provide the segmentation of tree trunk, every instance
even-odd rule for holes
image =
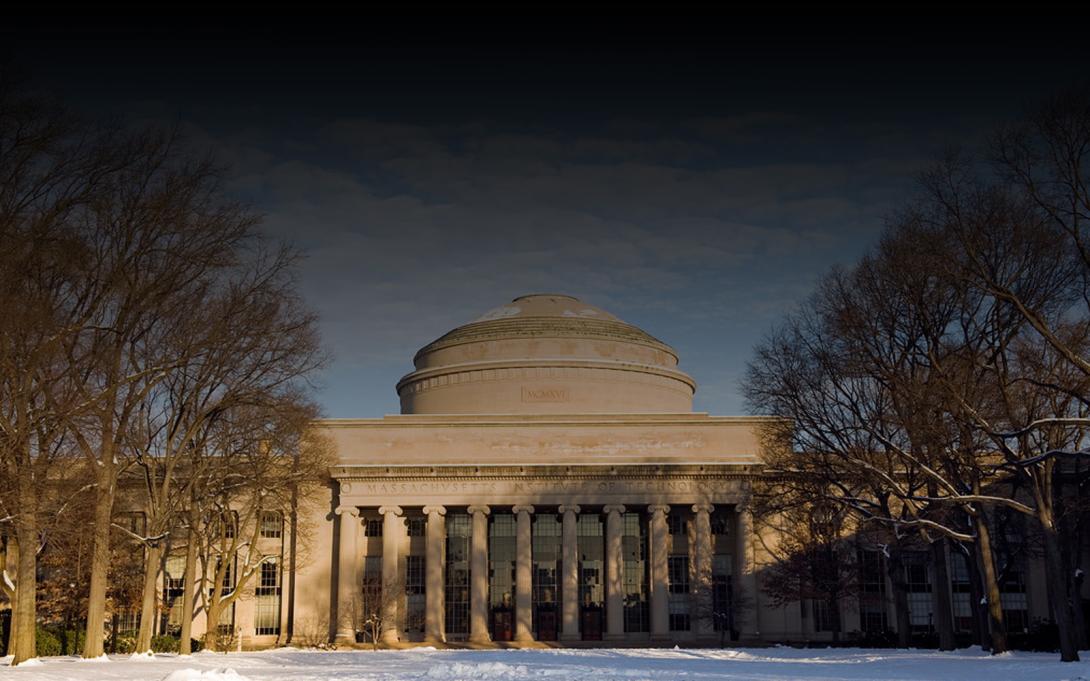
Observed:
[[[889,557],[887,561],[887,573],[892,585],[895,614],[895,624],[897,636],[897,645],[901,648],[906,648],[910,646],[911,639],[910,634],[910,616],[907,586],[905,571],[900,548],[892,543],[889,547]]]
[[[1072,601],[1075,627],[1076,648],[1085,650],[1090,643],[1090,637],[1087,630],[1087,623],[1083,607],[1082,590],[1083,579],[1081,568],[1078,564],[1071,566],[1069,572],[1071,576],[1070,583],[1070,593]],[[1074,546],[1082,546],[1080,539]]]
[[[954,650],[956,646],[954,633],[949,574],[946,550],[947,542],[943,536],[931,544],[935,578],[933,587],[935,624],[939,640],[939,650],[946,651]]]
[[[969,552],[965,557],[970,586],[970,608],[971,616],[970,620],[972,637],[983,650],[991,650],[991,640],[988,634],[988,618],[987,609],[982,604],[984,593],[975,544],[962,544],[962,548]]]
[[[38,540],[37,518],[33,510],[23,510],[16,519],[16,539],[18,547],[15,599],[13,606],[9,653],[14,655],[12,666],[17,665],[36,656],[36,548]]]
[[[146,547],[145,555],[145,570],[142,596],[141,617],[135,649],[136,653],[150,652],[152,639],[156,622],[157,588],[162,548],[158,545]]]
[[[194,606],[199,582],[196,574],[197,544],[196,546],[197,536],[194,530],[190,529],[187,540],[187,546],[184,576],[184,588],[181,619],[180,646],[179,651],[181,655],[188,655],[192,653],[191,644],[191,635]]]
[[[207,622],[205,636],[205,649],[212,651],[219,652],[219,633],[218,629],[222,611],[222,606],[218,599],[210,599],[206,609]]]
[[[987,526],[986,520],[981,512],[974,516],[977,534],[977,556],[981,569],[982,584],[988,610],[991,641],[991,653],[995,655],[1007,651],[1007,633],[1002,608],[1001,595],[998,583],[991,543],[990,532]]]
[[[110,559],[110,540],[112,515],[116,485],[116,469],[111,457],[105,455],[103,460],[96,462],[97,473],[96,478],[97,483],[92,531],[92,549],[86,635],[83,653],[83,658],[97,658],[104,654],[104,631],[107,582]]]
[[[1074,614],[1067,586],[1068,582],[1063,573],[1063,563],[1058,535],[1045,510],[1039,510],[1045,549],[1045,560],[1048,577],[1048,592],[1054,618],[1057,624],[1062,662],[1078,661],[1079,657],[1074,636]]]

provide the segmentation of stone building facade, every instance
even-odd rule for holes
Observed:
[[[327,610],[335,641],[348,644],[358,639],[360,589],[393,585],[397,599],[382,599],[381,638],[386,642],[674,641],[718,638],[721,628],[756,637],[755,620],[732,605],[754,597],[752,521],[746,507],[747,477],[758,462],[757,425],[761,419],[711,416],[691,411],[695,382],[678,368],[678,356],[669,346],[598,308],[561,294],[524,296],[442,336],[416,353],[413,371],[397,384],[402,414],[383,418],[322,421],[338,452],[328,515],[313,520],[329,524],[329,565],[317,560],[299,569],[296,615],[319,622]]]
[[[668,345],[596,307],[561,294],[520,297],[437,339],[416,353],[413,370],[397,384],[402,413],[379,418],[322,420],[316,424],[334,442],[337,459],[328,488],[283,536],[272,537],[283,570],[266,576],[279,598],[256,609],[257,598],[244,596],[230,615],[245,647],[334,641],[343,646],[366,642],[371,632],[385,644],[566,644],[605,645],[827,640],[832,636],[821,604],[805,602],[773,608],[759,588],[760,571],[776,538],[763,532],[749,510],[750,483],[760,466],[761,417],[724,417],[691,411],[696,382],[678,368],[678,356]],[[840,629],[847,633],[887,630],[894,619],[880,550],[860,552],[865,567],[862,596],[840,612]],[[952,555],[952,583],[935,584],[923,550],[920,562],[907,566],[914,627],[926,632],[931,625],[934,589],[950,590],[958,628],[968,628],[968,586]],[[1029,560],[1017,571],[1003,602],[1019,623],[1047,616],[1041,563]]]

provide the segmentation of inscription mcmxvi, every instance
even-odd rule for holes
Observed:
[[[570,401],[570,392],[568,388],[555,387],[551,388],[533,388],[522,386],[521,393],[523,402],[544,403],[560,403]]]

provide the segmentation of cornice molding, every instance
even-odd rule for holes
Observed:
[[[640,363],[599,359],[559,358],[526,358],[458,363],[414,371],[401,378],[396,385],[396,390],[399,395],[405,390],[415,386],[415,392],[420,392],[454,386],[462,386],[474,383],[488,383],[497,381],[534,380],[545,378],[537,375],[540,369],[564,369],[580,371],[579,375],[560,377],[565,379],[588,378],[586,372],[600,371],[642,374],[671,380],[685,385],[690,396],[695,392],[696,382],[687,374],[675,368]],[[434,386],[421,384],[432,379],[447,379]],[[486,371],[501,372],[501,375],[488,378],[483,377]],[[454,376],[460,377],[456,383],[449,380]]]
[[[658,479],[664,476],[679,480],[750,480],[761,475],[759,467],[747,464],[665,464],[571,465],[544,464],[540,465],[453,465],[428,466],[344,465],[335,466],[330,469],[330,476],[341,482],[412,481],[433,481],[439,479],[506,480],[595,480],[603,478],[622,480]]]

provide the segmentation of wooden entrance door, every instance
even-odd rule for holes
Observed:
[[[492,612],[493,622],[493,641],[509,641],[513,640],[513,612],[509,609],[497,609]]]
[[[602,640],[602,609],[596,609],[584,608],[581,613],[581,631],[583,640]]]
[[[555,608],[548,608],[540,607],[537,611],[537,639],[543,641],[557,641],[557,614]]]

